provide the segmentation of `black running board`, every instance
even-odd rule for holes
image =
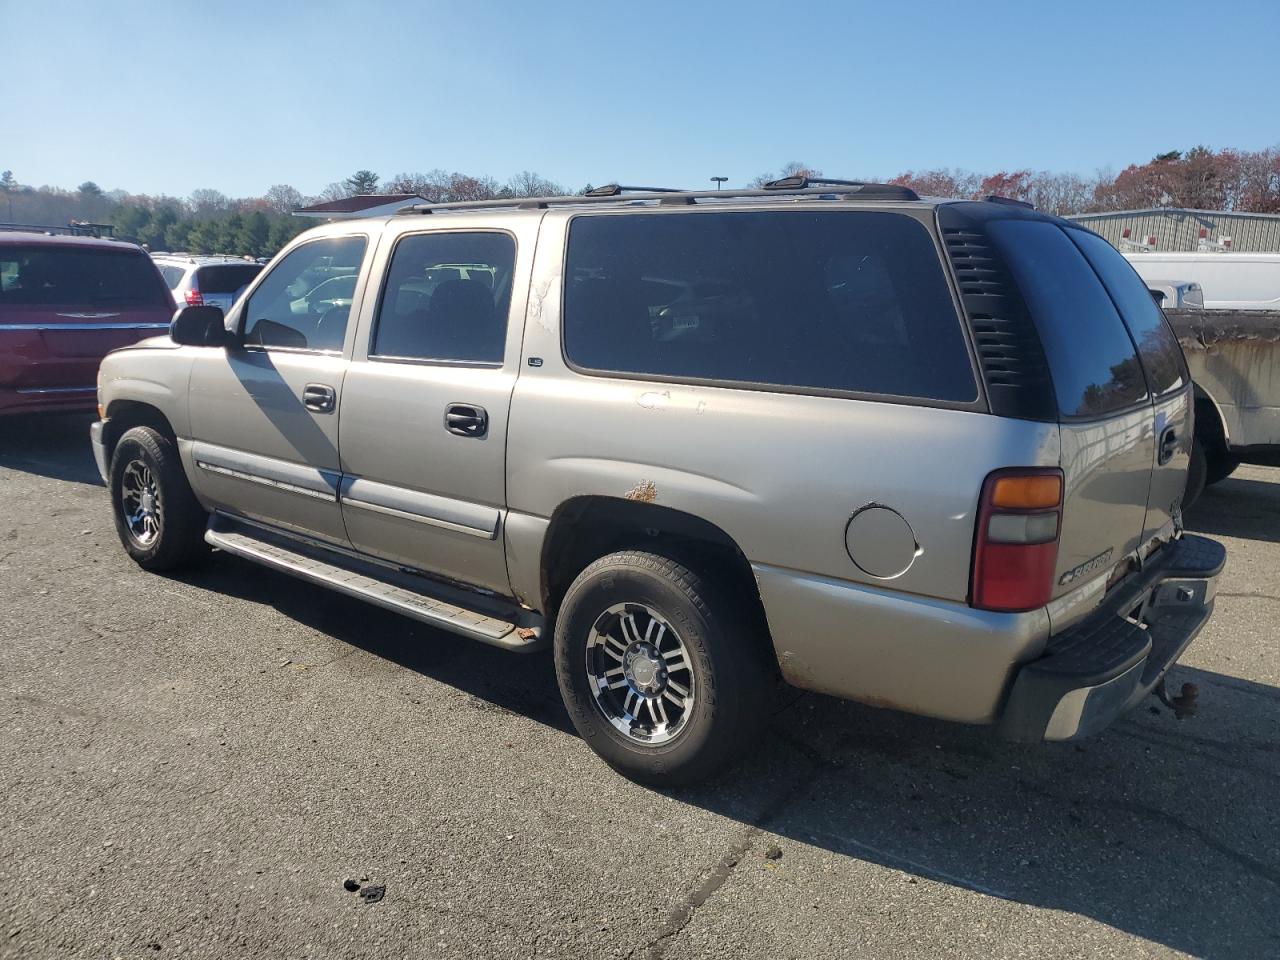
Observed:
[[[495,597],[477,594],[281,534],[216,513],[204,537],[208,543],[217,548],[298,578],[377,605],[438,628],[509,650],[530,651],[541,647],[542,621],[538,615]]]

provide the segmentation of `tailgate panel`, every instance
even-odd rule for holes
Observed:
[[[1062,528],[1053,596],[1060,596],[1115,566],[1143,541],[1152,467],[1154,440],[1151,409],[1145,406],[1129,413],[1092,423],[1065,423],[1061,425],[1062,460],[1065,482]]]

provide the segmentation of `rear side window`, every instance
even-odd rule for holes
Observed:
[[[381,358],[487,363],[502,363],[515,257],[515,240],[507,234],[489,232],[413,234],[400,240],[394,250],[379,311],[370,355]]]
[[[34,246],[0,246],[0,304],[32,306],[63,305],[129,307],[163,306],[171,311],[172,300],[150,258],[140,252]]]
[[[932,238],[920,223],[903,215],[880,212],[801,212],[582,215],[572,220],[567,250],[563,329],[565,357],[577,367],[604,373],[849,392],[960,403],[976,400],[977,389],[966,343]]]
[[[181,283],[186,273],[186,268],[180,266],[166,265],[159,267],[162,276],[166,284],[170,290],[176,289]]]
[[[988,230],[1003,255],[1032,314],[1047,358],[1061,414],[1065,417],[1093,417],[1108,414],[1141,402],[1149,394],[1132,340],[1111,299],[1092,267],[1062,229],[1047,221],[1007,220],[991,222]]]
[[[247,263],[242,265],[235,264],[199,267],[196,274],[196,288],[203,293],[222,294],[235,294],[249,284],[262,269],[261,265]]]
[[[1069,230],[1068,234],[1081,250],[1102,281],[1119,311],[1137,347],[1151,392],[1158,396],[1183,387],[1186,382],[1186,371],[1183,353],[1171,328],[1144,283],[1130,265],[1110,243],[1098,236],[1078,230]]]

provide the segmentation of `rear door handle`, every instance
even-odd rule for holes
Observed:
[[[1178,439],[1175,428],[1169,427],[1162,433],[1158,453],[1158,464],[1163,465],[1169,462],[1177,451]]]
[[[488,424],[488,414],[484,408],[473,404],[451,403],[446,408],[444,420],[447,431],[458,436],[473,438],[482,438],[487,434]]]
[[[334,410],[336,402],[336,391],[332,386],[316,383],[309,383],[304,386],[303,397],[305,407],[315,412],[328,413]]]

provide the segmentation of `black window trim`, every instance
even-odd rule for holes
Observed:
[[[685,208],[630,210],[607,210],[574,212],[565,219],[560,268],[559,323],[559,348],[564,365],[574,373],[592,378],[681,385],[884,403],[908,406],[976,412],[990,412],[967,323],[964,319],[951,273],[937,231],[932,227],[928,214],[919,215],[913,210],[840,206],[824,210],[796,205],[780,209],[707,208],[702,210]],[[565,304],[567,292],[569,237],[573,222],[583,217],[689,215],[714,215],[725,212],[766,213],[862,212],[892,213],[906,217],[920,225],[930,239],[951,300],[954,316],[966,348],[975,395],[972,401],[951,401],[901,395],[748,381],[623,372],[597,369],[578,364],[569,357],[565,342]]]
[[[347,328],[344,332],[344,343],[341,349],[334,350],[273,345],[251,344],[244,342],[247,307],[261,282],[274,271],[276,264],[264,265],[245,292],[235,321],[236,336],[242,349],[248,352],[277,352],[302,355],[342,357],[346,355],[346,339],[358,324],[353,324],[349,315]],[[376,251],[376,236],[367,232],[354,231],[349,233],[339,233],[309,238],[281,252],[287,256],[307,245],[324,241],[357,237],[363,238],[366,244],[357,273],[356,291],[361,291],[361,280],[367,277],[371,253]],[[353,308],[356,299],[353,292]]]
[[[1073,230],[1088,234],[1108,243],[1104,237],[1078,225],[1070,224],[1061,227],[1079,250],[1111,301],[1130,339],[1147,387],[1147,396],[1143,405],[1154,407],[1157,403],[1173,397],[1191,386],[1192,381],[1184,353],[1182,364],[1183,374],[1182,383],[1167,389],[1161,393],[1153,393],[1151,378],[1148,371],[1147,363],[1119,304],[1103,277],[1097,270],[1085,252],[1069,233]],[[1177,337],[1163,312],[1163,307],[1158,302],[1155,307],[1160,311],[1162,321],[1177,344]],[[1146,289],[1145,282],[1126,260],[1126,263]],[[1178,343],[1179,352],[1182,352],[1180,343]]]
[[[504,369],[507,365],[507,345],[511,331],[512,309],[515,299],[514,281],[520,257],[520,243],[513,230],[497,227],[452,227],[412,230],[398,233],[387,254],[374,307],[365,353],[366,362],[422,366],[486,369]],[[499,234],[509,237],[513,248],[511,289],[503,340],[503,359],[499,361],[484,361],[446,358],[418,358],[375,353],[374,349],[391,270],[395,255],[401,242],[411,237],[476,233]]]

